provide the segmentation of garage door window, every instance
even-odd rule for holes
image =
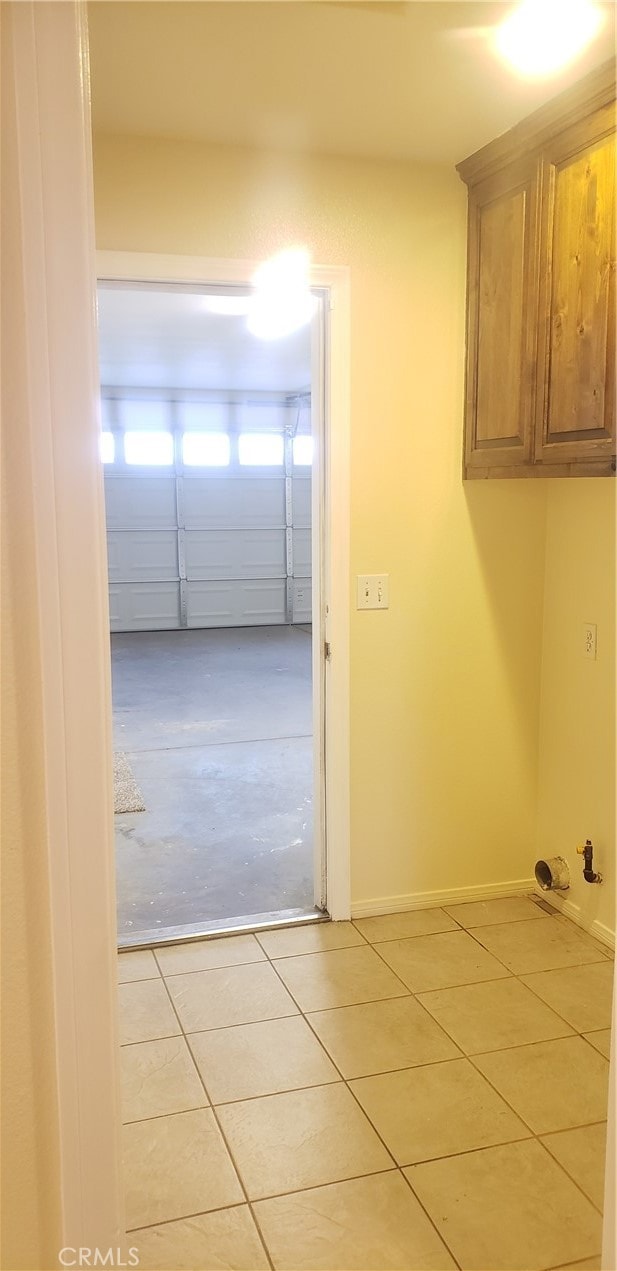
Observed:
[[[153,466],[172,466],[174,458],[173,435],[168,432],[137,430],[126,432],[124,436],[124,452],[125,460],[128,465]]]
[[[223,467],[229,466],[230,460],[230,441],[228,436],[222,433],[206,432],[185,432],[182,439],[182,454],[184,466]]]
[[[239,436],[238,445],[239,463],[243,466],[282,466],[284,459],[284,440],[281,435],[273,434],[244,433]]]
[[[295,466],[309,466],[312,464],[313,452],[313,440],[311,436],[305,435],[299,435],[293,438],[293,462]]]
[[[115,457],[115,441],[112,432],[108,431],[103,431],[100,436],[100,456],[103,464],[113,464]]]

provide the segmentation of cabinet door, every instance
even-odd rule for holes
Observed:
[[[472,476],[505,475],[515,475],[514,470],[532,462],[533,442],[532,436],[535,381],[537,304],[537,242],[538,164],[534,159],[509,164],[505,170],[470,190],[469,225],[465,475]]]
[[[536,416],[536,458],[545,464],[605,463],[605,471],[610,471],[615,439],[615,140],[612,134],[613,107],[604,109],[557,137],[545,150],[543,163],[542,254],[547,263],[540,286],[540,331],[538,397]]]

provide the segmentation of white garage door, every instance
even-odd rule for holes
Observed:
[[[103,445],[108,547],[111,631],[159,630],[186,627],[216,627],[311,622],[311,471],[310,406],[307,400],[278,399],[251,403],[200,401],[193,395],[179,400],[131,397],[109,390],[103,399]]]

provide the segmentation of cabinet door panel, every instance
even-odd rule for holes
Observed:
[[[544,233],[550,265],[542,285],[543,343],[540,353],[545,378],[539,396],[536,430],[536,457],[544,463],[562,463],[582,459],[609,457],[614,451],[615,311],[615,249],[614,232],[615,144],[612,136],[588,143],[593,119],[573,154],[570,133],[562,134],[545,157]]]
[[[526,196],[524,190],[487,206],[480,215],[479,287],[476,443],[499,441],[524,444],[521,415],[522,384],[520,371],[523,352],[525,208]]]
[[[478,186],[473,192],[470,207],[468,352],[466,416],[466,468],[483,469],[528,463],[532,453],[533,369],[535,358],[535,335],[534,280],[536,276],[536,191],[535,164],[515,165],[504,175]]]

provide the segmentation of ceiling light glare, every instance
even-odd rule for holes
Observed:
[[[316,307],[316,298],[311,294],[309,284],[309,254],[305,248],[290,248],[280,253],[259,267],[253,280],[255,288],[248,318],[248,330],[260,339],[275,340],[291,334],[309,323]]]
[[[230,316],[245,316],[249,313],[251,306],[251,296],[247,294],[213,294],[204,296],[204,308],[213,315]]]
[[[500,56],[518,73],[529,78],[540,78],[558,72],[582,54],[598,33],[603,23],[603,15],[598,5],[588,0],[525,0],[500,24],[495,33],[495,46]]]

